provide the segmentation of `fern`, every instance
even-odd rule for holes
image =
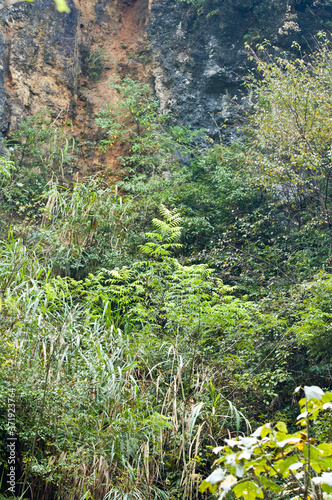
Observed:
[[[162,203],[159,208],[160,214],[163,216],[164,220],[153,218],[152,223],[156,230],[157,231],[145,233],[148,239],[153,240],[139,246],[140,250],[145,254],[154,257],[160,257],[167,258],[171,256],[172,251],[182,248],[182,244],[175,242],[180,238],[182,227],[179,225],[182,219],[176,209],[170,210],[166,208]]]

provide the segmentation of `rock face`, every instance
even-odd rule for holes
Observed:
[[[48,108],[53,116],[69,114],[71,101],[76,91],[76,83],[79,72],[79,60],[77,46],[77,25],[78,15],[77,10],[72,3],[70,15],[61,14],[57,12],[52,2],[48,0],[42,2],[38,0],[33,4],[23,2],[6,9],[2,13],[0,50],[3,58],[3,68],[0,78],[0,125],[2,134],[8,132],[21,118],[24,113],[36,113],[39,109]]]
[[[71,14],[58,13],[52,0],[35,0],[34,4],[23,2],[2,10],[0,29],[0,132],[7,135],[25,113],[36,113],[39,109],[48,108],[55,119],[70,120],[82,131],[98,107],[115,97],[107,86],[107,81],[113,72],[123,76],[128,72],[134,77],[152,82],[162,110],[174,112],[180,122],[197,128],[206,127],[212,135],[217,135],[218,127],[229,140],[236,135],[237,116],[249,102],[242,87],[243,78],[248,70],[247,54],[244,48],[245,41],[253,43],[267,38],[280,49],[289,50],[294,39],[304,46],[312,40],[312,35],[323,28],[328,31],[332,21],[332,4],[327,0],[293,0],[293,5],[286,0],[207,0],[201,10],[181,0],[99,0],[95,3],[91,0],[70,0]],[[89,77],[89,69],[102,55],[104,68],[97,82]]]
[[[288,1],[282,0],[275,2],[271,0],[218,0],[208,1],[200,12],[184,3],[167,0],[162,0],[152,5],[148,29],[149,36],[158,70],[155,75],[156,92],[163,107],[176,113],[181,121],[196,128],[203,127],[207,128],[211,135],[216,135],[217,127],[229,138],[235,137],[238,114],[249,104],[243,88],[243,78],[248,70],[248,56],[244,46],[246,41],[253,45],[265,38],[280,49],[289,50],[294,39],[304,46],[311,42],[314,46],[312,35],[325,27],[328,31],[332,18],[332,7],[330,3],[298,2],[290,5]]]

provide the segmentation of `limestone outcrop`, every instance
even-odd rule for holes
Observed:
[[[70,14],[58,13],[52,0],[36,0],[32,3],[18,3],[1,11],[0,38],[0,132],[6,136],[26,113],[33,114],[43,108],[48,108],[54,118],[72,122],[78,134],[93,128],[95,110],[114,98],[114,91],[106,84],[113,73],[122,76],[128,73],[135,78],[151,82],[159,99],[161,111],[170,111],[176,114],[179,121],[196,128],[206,127],[212,136],[217,134],[218,127],[230,139],[236,136],[237,115],[249,104],[242,85],[248,66],[247,54],[244,48],[245,40],[253,43],[266,38],[280,50],[291,50],[291,41],[296,40],[304,46],[314,45],[313,35],[322,29],[328,30],[332,20],[332,5],[327,1],[296,0],[291,4],[286,0],[207,0],[201,9],[181,0],[74,0],[70,0]]]

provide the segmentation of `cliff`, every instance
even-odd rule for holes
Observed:
[[[152,3],[147,0],[99,0],[95,3],[90,0],[70,0],[71,14],[58,13],[52,0],[37,0],[32,4],[23,2],[3,10],[1,14],[0,53],[2,61],[0,68],[0,129],[2,134],[8,134],[25,113],[35,114],[38,109],[48,108],[54,118],[73,122],[77,134],[86,134],[93,129],[96,110],[115,97],[107,83],[112,74],[129,74],[133,77],[149,81],[153,84],[161,109],[176,113],[179,121],[196,128],[205,127],[215,136],[218,128],[227,125],[224,133],[231,138],[236,134],[237,115],[249,103],[241,83],[248,69],[247,56],[244,46],[245,40],[253,43],[266,38],[281,50],[290,50],[292,40],[297,40],[302,46],[314,45],[313,34],[322,29],[328,30],[332,21],[332,5],[327,1],[295,1],[291,4],[285,0],[207,0],[201,9],[176,0],[160,0]]]

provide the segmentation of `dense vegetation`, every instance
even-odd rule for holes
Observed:
[[[322,37],[318,51],[309,58],[290,59],[270,56],[266,47],[260,47],[257,74],[248,83],[253,96],[253,112],[246,122],[241,143],[216,144],[202,132],[178,126],[172,116],[162,116],[148,86],[127,78],[110,82],[119,94],[119,102],[100,111],[95,119],[100,127],[98,149],[121,148],[122,182],[110,187],[102,177],[90,177],[74,182],[75,162],[86,146],[72,140],[69,124],[59,127],[45,115],[26,119],[7,141],[7,154],[1,158],[0,208],[2,216],[0,255],[0,379],[0,457],[4,475],[7,470],[7,401],[15,393],[18,481],[15,493],[27,499],[180,499],[209,498],[208,488],[201,494],[197,489],[214,462],[212,449],[223,444],[223,439],[261,427],[257,437],[274,439],[267,422],[276,422],[286,437],[297,413],[295,386],[331,387],[332,321],[332,276],[331,272],[332,190],[331,177],[332,57],[327,40]],[[315,440],[332,441],[332,414],[317,411],[310,423]],[[2,491],[10,497],[3,474]]]

